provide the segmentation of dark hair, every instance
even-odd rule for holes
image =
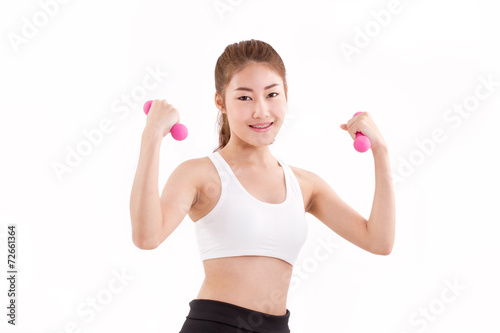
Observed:
[[[225,90],[234,75],[250,64],[257,63],[263,63],[269,66],[271,70],[275,71],[283,80],[285,92],[285,98],[287,98],[286,70],[282,59],[272,46],[265,42],[258,40],[251,39],[228,45],[218,59],[215,68],[215,84],[216,92],[222,96],[222,105],[225,109]],[[219,145],[213,152],[223,149],[229,141],[230,137],[230,130],[227,115],[219,110],[218,118],[219,136]]]

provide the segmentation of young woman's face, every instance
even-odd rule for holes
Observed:
[[[286,111],[286,100],[284,87],[282,78],[266,65],[257,63],[248,65],[234,76],[226,88],[226,108],[221,111],[226,113],[231,131],[231,140],[241,140],[251,145],[257,146],[268,145],[273,142],[280,129],[285,117]],[[269,127],[261,129],[254,127],[257,126],[261,127],[271,124]]]

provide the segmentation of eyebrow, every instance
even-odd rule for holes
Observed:
[[[243,90],[253,92],[253,89],[248,88],[244,87],[240,87],[238,88],[237,88],[233,91],[239,90]],[[276,83],[271,85],[270,85],[264,88],[266,90],[271,88],[275,86],[276,86],[280,85]]]

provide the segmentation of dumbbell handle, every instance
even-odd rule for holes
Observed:
[[[170,133],[174,139],[179,141],[183,140],[187,137],[188,133],[186,126],[180,123],[177,123],[172,126]],[[149,100],[144,104],[143,109],[146,115],[148,114],[153,100]]]
[[[371,146],[371,142],[369,138],[364,135],[360,132],[356,132],[356,137],[354,141],[353,145],[356,151],[361,152],[366,152]],[[356,112],[353,117],[357,115],[363,113],[361,112]]]

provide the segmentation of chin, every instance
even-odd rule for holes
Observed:
[[[272,141],[264,142],[260,141],[258,142],[246,141],[251,145],[257,147],[263,147],[271,145],[275,142],[275,138],[274,137]]]

